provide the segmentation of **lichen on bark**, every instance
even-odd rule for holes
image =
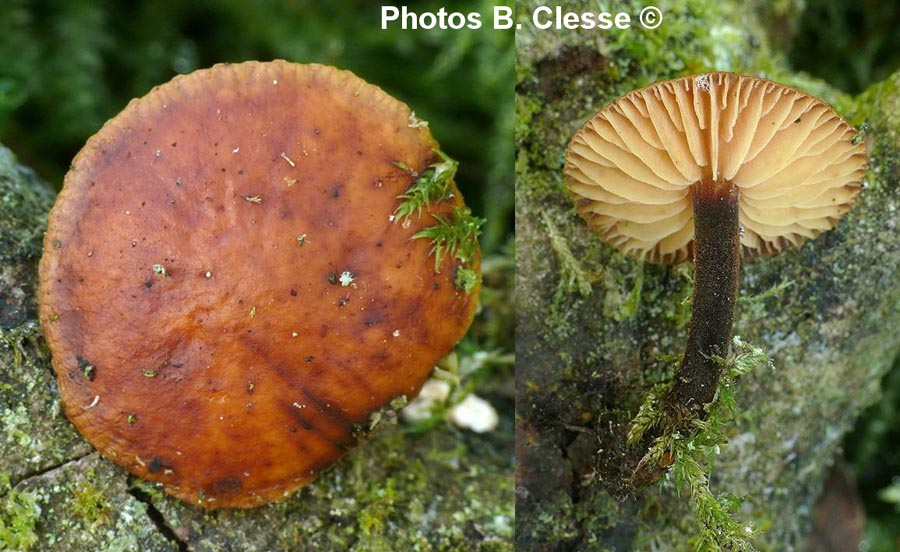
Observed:
[[[728,430],[730,440],[712,466],[711,484],[714,490],[747,497],[737,516],[764,532],[754,542],[762,551],[803,549],[813,506],[834,453],[862,408],[878,397],[879,381],[898,352],[900,321],[900,243],[895,239],[900,199],[898,152],[900,74],[853,99],[810,77],[791,73],[770,48],[756,6],[737,2],[690,2],[675,0],[660,6],[665,18],[656,30],[565,31],[535,30],[527,19],[539,2],[520,2],[517,14],[523,24],[517,36],[517,387],[517,546],[522,550],[590,548],[604,550],[691,550],[697,533],[687,496],[679,496],[667,482],[634,496],[612,498],[627,493],[628,468],[638,461],[625,445],[628,428],[649,388],[668,377],[686,338],[691,287],[689,266],[669,268],[632,261],[604,244],[578,217],[562,185],[563,152],[573,132],[603,106],[626,92],[660,80],[717,69],[753,74],[802,88],[830,103],[855,126],[868,121],[869,171],[858,203],[836,228],[798,249],[743,264],[739,295],[756,301],[738,300],[734,332],[773,358],[774,373],[763,366],[739,380],[735,392],[742,411]],[[639,13],[639,2],[624,2],[600,10]],[[568,11],[599,10],[592,2],[572,2]]]

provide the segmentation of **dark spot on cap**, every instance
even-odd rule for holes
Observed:
[[[290,295],[295,297],[299,294],[298,293],[295,289],[291,289],[290,291]]]
[[[163,469],[171,469],[171,464],[163,460],[158,457],[154,456],[146,467],[150,473],[156,473]]]
[[[215,481],[211,487],[215,495],[226,495],[238,492],[242,487],[242,481],[237,477],[227,477]]]
[[[371,327],[381,322],[382,319],[380,315],[369,315],[365,320],[365,326],[367,327]]]

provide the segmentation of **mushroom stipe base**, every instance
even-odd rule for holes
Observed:
[[[661,412],[664,417],[655,435],[645,435],[638,444],[637,451],[647,451],[656,437],[665,433],[689,429],[696,418],[704,419],[708,413],[707,407],[714,401],[722,374],[723,367],[719,359],[727,356],[730,346],[741,261],[740,228],[740,192],[731,182],[704,181],[694,184],[690,190],[694,220],[694,239],[693,243],[694,275],[692,314],[684,355],[669,392],[662,397]],[[662,464],[644,462],[642,452],[641,459],[629,480],[633,489],[640,489],[658,480],[665,472],[671,462]]]

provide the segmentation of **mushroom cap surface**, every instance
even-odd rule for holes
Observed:
[[[602,109],[577,132],[567,147],[564,178],[582,216],[608,242],[627,254],[651,262],[673,264],[689,260],[693,254],[692,185],[701,181],[730,182],[740,190],[741,241],[744,257],[774,253],[828,231],[849,210],[859,191],[865,173],[866,153],[863,141],[854,139],[858,132],[821,100],[795,89],[764,79],[729,73],[707,73],[657,83],[629,93]]]
[[[457,290],[453,277],[463,261],[446,258],[437,273],[431,241],[413,236],[463,204],[453,182],[450,196],[401,221],[392,216],[417,175],[441,159],[429,131],[413,117],[408,107],[348,72],[329,67],[277,61],[219,65],[176,78],[131,103],[91,138],[74,160],[50,217],[40,269],[40,320],[50,347],[66,414],[99,452],[142,478],[163,483],[168,492],[203,507],[248,507],[279,499],[339,459],[368,427],[370,415],[399,397],[414,398],[440,358],[448,354],[472,322],[479,290]],[[479,270],[478,252],[465,268]]]

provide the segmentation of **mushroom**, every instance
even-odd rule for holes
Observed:
[[[448,354],[473,320],[478,293],[477,230],[468,229],[452,244],[422,238],[431,230],[453,224],[455,214],[468,213],[452,180],[455,164],[443,157],[425,125],[413,124],[410,108],[348,72],[329,67],[278,62],[220,65],[176,78],[131,103],[91,138],[74,160],[50,217],[40,269],[40,313],[66,413],[79,430],[103,455],[143,478],[162,483],[168,493],[204,507],[248,507],[280,499],[342,457],[383,409],[415,397],[440,358]],[[419,197],[416,211],[397,216],[412,196]],[[452,245],[457,247],[436,265],[434,256]],[[429,183],[427,202],[416,192]],[[465,287],[457,283],[465,270]]]
[[[657,83],[625,95],[600,111],[577,132],[568,147],[565,165],[565,183],[576,200],[579,213],[606,241],[628,255],[650,262],[672,264],[694,259],[693,309],[685,351],[670,394],[670,404],[704,415],[706,406],[714,400],[721,367],[714,357],[726,355],[730,343],[741,258],[772,254],[828,231],[849,210],[860,189],[866,162],[865,148],[854,129],[822,101],[803,92],[763,79],[728,73],[708,73]]]

